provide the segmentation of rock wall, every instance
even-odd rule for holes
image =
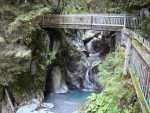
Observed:
[[[0,107],[0,112],[3,113],[12,113],[11,104],[14,106],[15,110],[17,106],[24,103],[33,97],[42,100],[43,96],[43,91],[44,91],[47,72],[46,68],[48,63],[48,60],[50,60],[48,56],[49,50],[49,41],[50,43],[49,37],[46,31],[40,28],[37,21],[36,20],[36,16],[38,15],[42,15],[47,11],[43,10],[40,10],[38,14],[36,13],[32,13],[32,15],[28,15],[31,14],[27,12],[22,16],[24,8],[23,10],[20,10],[18,5],[18,9],[15,5],[10,4],[9,1],[3,1],[3,5],[0,9]],[[6,96],[5,90],[9,91],[8,92],[11,103],[8,100],[8,96]]]

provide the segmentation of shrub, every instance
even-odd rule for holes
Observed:
[[[150,33],[150,17],[145,17],[145,18],[141,25],[142,32],[143,32],[146,38],[149,38],[150,36],[149,37]]]
[[[86,109],[85,111],[88,113],[139,113],[139,106],[137,102],[133,102],[133,98],[135,98],[134,91],[134,90],[130,82],[131,81],[130,78],[126,78],[122,76],[123,70],[123,65],[124,57],[123,50],[119,50],[121,51],[118,53],[116,52],[110,53],[99,67],[100,73],[100,77],[101,77],[99,81],[104,86],[104,90],[100,94],[96,93],[92,94],[89,98],[89,100],[87,104]]]

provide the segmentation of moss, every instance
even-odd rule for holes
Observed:
[[[4,86],[0,85],[0,101],[2,101],[4,97]]]
[[[14,96],[18,98],[24,97],[24,93],[25,95],[28,91],[32,90],[30,89],[33,83],[33,79],[30,73],[28,72],[25,73],[20,74],[22,75],[16,75],[15,80],[14,82],[9,83],[9,87],[10,87],[12,91]]]
[[[50,12],[51,8],[49,7],[36,8],[38,7],[38,5],[35,9],[37,10],[33,10],[25,14],[19,15],[16,19],[16,21],[26,22],[30,22],[37,17],[37,16],[42,15],[46,13]],[[35,6],[34,5],[34,7],[35,7]]]
[[[141,28],[143,33],[142,34],[144,33],[144,37],[146,38],[150,38],[149,34],[150,36],[150,17],[144,17],[146,18],[142,21]]]
[[[141,58],[142,56],[144,60],[149,64],[150,58],[148,50],[144,47],[143,47],[141,43],[138,42],[140,41],[138,41],[134,39],[133,38],[132,43],[135,48],[141,55]]]
[[[66,0],[64,4],[66,4],[66,6],[64,8],[63,12],[66,13],[84,13],[84,14],[89,12],[88,6],[87,5],[87,1],[85,0],[81,0],[80,2],[77,0],[73,0],[69,1],[71,0]]]

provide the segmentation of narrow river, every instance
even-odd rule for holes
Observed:
[[[52,112],[57,113],[77,113],[77,112],[81,107],[87,100],[87,98],[90,94],[90,92],[85,92],[78,90],[70,90],[68,93],[64,94],[50,94],[47,99],[47,102],[50,102],[54,104],[54,108],[51,109]]]

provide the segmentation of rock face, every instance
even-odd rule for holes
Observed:
[[[50,111],[52,110],[51,109],[55,106],[51,103],[39,103],[41,102],[35,99],[31,99],[33,100],[29,102],[31,103],[25,104],[27,105],[22,106],[18,109],[16,113],[54,113]]]
[[[53,91],[56,93],[66,93],[68,90],[68,88],[65,82],[65,79],[63,75],[62,74],[60,67],[56,66],[57,67],[54,67],[51,73],[52,74],[52,78],[53,84],[52,82],[53,86]]]
[[[4,6],[7,5],[9,6],[0,8],[0,101],[0,112],[5,113],[11,113],[10,104],[4,91],[4,89],[7,89],[11,100],[14,107],[32,98],[33,97],[43,98],[43,92],[45,84],[46,74],[46,69],[47,65],[46,61],[48,60],[49,42],[49,38],[47,32],[43,30],[35,23],[34,24],[30,21],[22,21],[15,19],[17,16],[17,12],[14,6],[12,5],[9,7],[10,4],[4,4]]]
[[[84,85],[83,83],[85,75],[87,69],[86,68],[85,62],[86,62],[84,58],[83,60],[83,56],[74,56],[76,55],[72,56],[68,61],[70,62],[68,62],[67,71],[68,82],[71,86],[76,88],[81,89],[85,86],[82,85]],[[81,54],[79,53],[78,53],[79,55]]]
[[[89,44],[85,45],[84,44],[83,40],[82,35],[78,35],[74,37],[72,37],[68,40],[68,44],[72,47],[74,48],[70,54],[68,61],[67,67],[67,71],[68,83],[72,85],[71,86],[82,90],[91,91],[95,91],[99,89],[100,88],[96,82],[96,80],[94,74],[94,70],[93,68],[98,65],[101,61],[100,57],[98,54],[97,56],[95,55],[94,57],[93,53],[97,53],[96,52],[93,48],[92,41],[89,41]],[[98,64],[94,65],[94,61],[98,62],[96,63]],[[93,33],[93,37],[95,34],[96,33]],[[91,54],[93,55],[89,56]]]
[[[46,69],[46,65],[43,60],[47,58],[44,57],[40,55],[44,54],[47,55],[46,50],[41,50],[42,46],[43,46],[46,48],[48,44],[48,40],[46,33],[43,32],[43,36],[42,34],[39,38],[43,39],[36,45],[37,44],[33,41],[31,45],[33,46],[31,47],[35,47],[34,49],[27,46],[23,44],[19,44],[15,42],[13,44],[13,42],[9,44],[1,41],[0,46],[1,46],[0,51],[0,82],[2,86],[0,86],[1,90],[2,89],[6,87],[9,91],[9,94],[12,95],[13,100],[14,98],[14,103],[20,104],[20,103],[24,102],[24,101],[36,96],[42,96],[39,98],[43,98],[42,95],[42,91],[44,88],[44,84],[46,76]],[[1,113],[10,113],[6,110],[5,110]],[[41,48],[37,46],[41,45]],[[45,68],[42,68],[42,66],[45,67]],[[33,38],[37,38],[39,37],[35,37]],[[38,52],[39,50],[39,53],[35,53]]]
[[[56,58],[51,66],[50,65],[51,68],[48,75],[51,81],[47,81],[47,84],[52,84],[46,89],[50,89],[53,88],[52,92],[59,93],[66,93],[68,90],[68,88],[75,88],[86,91],[94,91],[101,90],[101,88],[98,84],[96,80],[98,79],[96,67],[100,64],[103,57],[110,51],[111,44],[111,38],[109,39],[105,38],[102,34],[102,32],[91,32],[89,36],[91,37],[85,36],[83,36],[83,32],[78,31],[74,30],[70,31],[69,30],[66,32],[70,32],[70,35],[66,35],[62,36],[62,34],[65,34],[65,31],[60,31],[64,33],[60,33],[59,29],[57,30],[50,33],[50,38],[54,39],[52,40],[53,44],[52,49],[57,53],[55,54]],[[89,34],[87,33],[85,32],[85,34]],[[58,35],[55,34],[60,34]]]

